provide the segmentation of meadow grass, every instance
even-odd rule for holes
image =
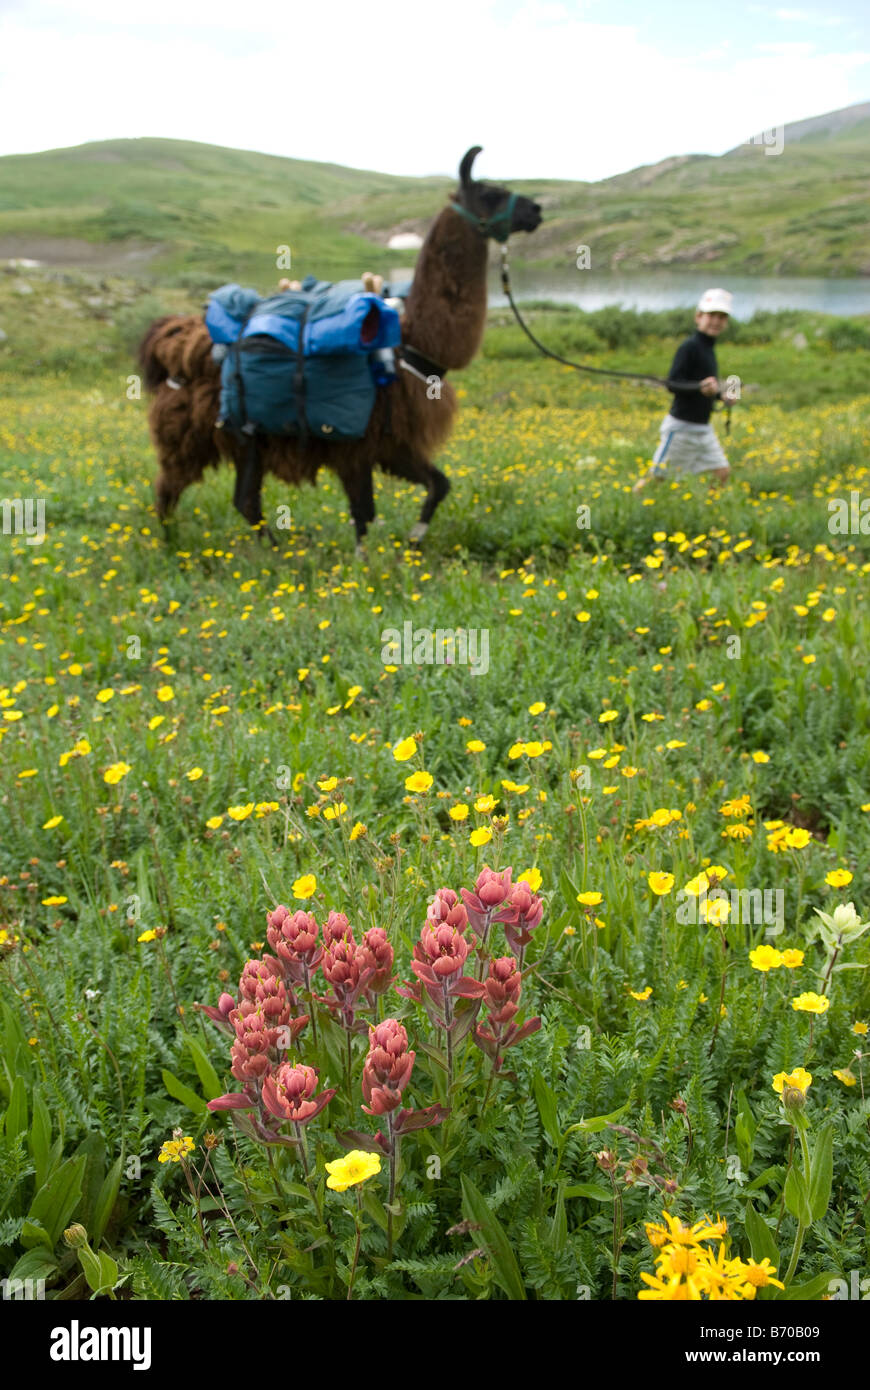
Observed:
[[[57,1226],[79,1221],[110,1264],[100,1289],[147,1298],[358,1297],[634,1299],[654,1256],[643,1230],[666,1207],[687,1222],[720,1213],[735,1255],[773,1258],[793,1296],[820,1297],[830,1280],[867,1265],[867,1105],[860,1050],[870,999],[866,967],[865,937],[830,964],[814,909],[870,906],[867,537],[830,532],[828,501],[866,493],[870,420],[863,353],[835,351],[829,342],[721,345],[719,362],[759,388],[734,409],[729,486],[671,480],[634,498],[629,489],[656,446],[663,396],[526,359],[512,329],[495,325],[484,353],[461,379],[462,416],[442,459],[454,485],[419,554],[404,545],[421,495],[381,478],[367,561],[355,561],[345,496],[331,475],[304,493],[267,483],[266,514],[289,502],[293,518],[277,552],[261,547],[233,511],[227,470],[188,492],[166,537],[153,515],[145,401],[126,399],[128,365],[115,349],[99,369],[11,375],[0,430],[4,496],[47,499],[44,543],[3,535],[2,797],[0,808],[6,1191],[0,1217],[2,1271],[48,1278],[50,1295],[87,1296],[87,1272]],[[405,1023],[418,1057],[406,1104],[449,1104],[449,1119],[404,1141],[394,1214],[382,1174],[364,1185],[362,1254],[354,1267],[355,1202],[324,1189],[323,1162],[341,1154],[336,1132],[373,1130],[358,1088],[367,1035],[352,1038],[348,1089],[343,1032],[321,1006],[294,1053],[339,1092],[308,1133],[315,1200],[292,1153],[269,1154],[203,1101],[233,1088],[227,1040],[193,1007],[235,990],[244,962],[266,950],[265,915],[276,902],[389,930],[401,983],[436,888],[471,888],[484,864],[539,878],[545,914],[526,952],[521,1017],[542,1019],[489,1089],[489,1065],[466,1039],[449,1088],[442,1040],[418,1004],[391,991],[380,1007]],[[729,871],[723,888],[783,893],[782,933],[761,920],[692,923],[678,910],[677,891],[711,865]],[[823,1189],[825,1142],[834,1137],[829,1200],[809,1224],[795,1191],[801,1151],[772,1079],[804,1066],[814,1077],[805,1100]],[[385,660],[384,631],[412,627],[488,632],[488,670]],[[653,339],[594,355],[597,363],[664,371],[673,345]],[[47,1217],[39,1186],[64,1162],[70,1199]],[[748,953],[764,943],[804,958],[762,974]],[[176,1127],[197,1144],[195,1162],[157,1162]],[[793,1009],[791,999],[811,990],[831,1000],[819,1017]],[[405,778],[423,768],[433,779],[428,791],[406,791]],[[413,735],[417,752],[400,764],[391,750]],[[205,1175],[194,1201],[180,1172]],[[674,876],[662,897],[649,886],[654,873]]]

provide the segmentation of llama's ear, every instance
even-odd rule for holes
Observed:
[[[464,156],[460,164],[459,173],[460,183],[462,187],[468,187],[471,181],[471,169],[476,156],[481,152],[482,147],[476,146],[470,148]]]

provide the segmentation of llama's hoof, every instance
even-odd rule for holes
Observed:
[[[271,546],[274,549],[279,550],[280,546],[278,539],[270,528],[264,525],[258,529],[258,537],[260,541]]]
[[[415,524],[410,531],[408,540],[411,547],[419,548],[428,530],[428,523],[420,521]]]

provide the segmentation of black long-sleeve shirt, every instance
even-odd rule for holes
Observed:
[[[697,424],[708,424],[713,408],[713,401],[721,397],[706,396],[697,389],[689,391],[677,389],[671,382],[699,382],[708,377],[719,377],[713,337],[696,330],[694,334],[684,341],[675,354],[668,376],[668,389],[673,392],[674,398],[670,411],[674,418]]]

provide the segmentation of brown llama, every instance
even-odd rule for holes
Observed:
[[[338,474],[348,497],[359,549],[374,516],[373,467],[424,486],[426,493],[419,519],[410,533],[411,542],[420,542],[437,506],[449,490],[449,481],[431,460],[449,437],[457,407],[456,394],[445,373],[466,367],[481,347],[487,304],[487,240],[491,235],[504,242],[512,231],[533,232],[542,221],[537,203],[505,188],[471,179],[471,166],[481,147],[472,147],[461,160],[458,188],[431,226],[421,251],[402,322],[397,379],[379,390],[365,436],[361,440],[334,442],[318,439],[258,435],[255,448],[228,429],[218,428],[220,371],[211,354],[212,343],[202,317],[170,316],[155,320],[146,333],[138,351],[146,389],[153,393],[148,422],[161,467],[155,485],[158,516],[165,521],[188,485],[202,478],[205,469],[226,457],[236,468],[234,505],[252,526],[262,525],[261,489],[263,477],[269,472],[290,483],[314,482],[321,466]]]

